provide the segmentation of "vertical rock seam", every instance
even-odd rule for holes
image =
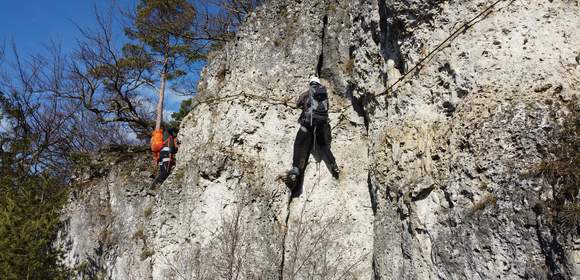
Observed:
[[[286,240],[288,233],[289,228],[288,223],[291,213],[291,208],[290,206],[292,202],[292,196],[290,196],[287,205],[287,210],[285,222],[285,230],[283,238],[282,251],[282,256],[280,268],[279,273],[279,279],[282,280],[284,275],[284,269],[286,258]],[[320,78],[323,65],[324,61],[324,48],[326,33],[328,22],[328,16],[329,15],[325,14],[322,21],[323,27],[322,25],[321,47],[316,69],[316,76]],[[304,186],[300,186],[301,188]]]
[[[279,273],[279,280],[283,280],[284,270],[285,261],[286,253],[286,240],[288,233],[288,223],[290,216],[290,212],[291,208],[290,205],[292,201],[292,197],[291,195],[288,201],[287,206],[287,207],[285,223],[285,229],[283,237],[282,248],[282,255]]]
[[[316,70],[316,74],[320,79],[324,60],[324,46],[328,21],[328,16],[326,13],[323,18],[323,24],[321,40],[321,48],[317,66]]]

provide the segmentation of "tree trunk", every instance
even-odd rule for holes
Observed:
[[[160,88],[159,91],[159,99],[157,107],[157,117],[156,121],[155,130],[157,130],[161,129],[161,125],[163,120],[164,98],[164,93],[166,84],[167,74],[167,59],[165,59],[161,74]]]

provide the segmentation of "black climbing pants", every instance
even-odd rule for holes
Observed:
[[[298,167],[302,174],[313,148],[320,149],[319,152],[322,157],[332,165],[336,165],[336,160],[330,149],[331,145],[331,128],[329,122],[323,122],[319,124],[311,126],[308,124],[302,124],[296,136],[294,146],[293,163],[293,167]],[[316,141],[316,146],[314,142],[314,141]]]
[[[158,162],[159,168],[159,172],[156,181],[160,183],[164,181],[169,175],[171,171],[172,164],[170,152],[169,151],[161,150]]]

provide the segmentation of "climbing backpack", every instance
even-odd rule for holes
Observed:
[[[324,122],[328,122],[328,110],[329,104],[328,99],[328,95],[325,87],[321,85],[311,85],[309,89],[309,96],[308,98],[307,109],[305,113],[306,121],[311,125],[317,125]]]
[[[159,154],[164,145],[163,136],[163,130],[159,129],[160,130],[154,130],[153,134],[152,134],[150,146],[151,150],[153,153],[154,161],[157,162],[159,158]]]
[[[151,138],[151,151],[154,153],[158,153],[163,147],[163,130],[159,129],[154,131]]]
[[[163,143],[163,147],[160,152],[159,155],[161,162],[169,162],[170,164],[174,164],[174,156],[176,152],[175,141],[174,136],[166,131],[164,131],[163,136],[164,140]]]

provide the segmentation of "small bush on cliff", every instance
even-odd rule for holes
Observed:
[[[576,232],[576,234],[580,234],[580,200],[579,196],[580,176],[580,115],[576,108],[571,108],[571,112],[562,125],[554,130],[551,136],[552,144],[547,152],[548,156],[531,169],[531,175],[542,178],[552,187],[553,199],[549,200],[543,208],[548,211],[558,227],[564,233]]]
[[[480,200],[474,204],[471,210],[471,214],[473,215],[484,210],[487,207],[493,206],[497,204],[497,198],[494,194],[488,193]]]
[[[579,202],[575,202],[571,204],[563,207],[561,214],[561,218],[560,216],[561,221],[566,228],[572,228],[577,227],[580,223],[580,204]]]

